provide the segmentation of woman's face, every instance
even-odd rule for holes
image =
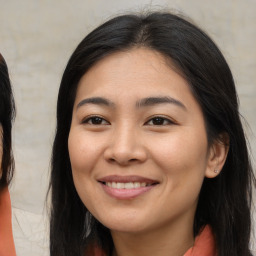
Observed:
[[[100,61],[83,76],[79,83],[73,110],[73,115],[68,144],[74,182],[77,191],[84,204],[96,219],[112,230],[128,232],[142,232],[178,224],[192,226],[199,193],[205,175],[212,172],[212,155],[207,143],[207,137],[203,115],[199,105],[191,93],[187,81],[174,71],[166,64],[166,60],[159,53],[143,48],[139,48],[113,54]]]

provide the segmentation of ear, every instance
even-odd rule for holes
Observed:
[[[219,175],[225,163],[227,156],[229,148],[229,137],[227,133],[223,133],[219,135],[219,136],[212,144],[209,149],[208,158],[207,168],[205,173],[205,177],[210,178],[214,178]]]

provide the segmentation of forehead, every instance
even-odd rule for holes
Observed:
[[[178,90],[185,86],[185,89],[190,91],[187,81],[182,76],[176,72],[176,69],[171,60],[164,56],[160,53],[147,48],[135,48],[124,51],[114,53],[99,61],[87,71],[79,81],[77,95],[82,91],[85,91],[90,94],[90,93],[103,90],[130,90],[128,91],[135,90],[138,92],[146,88],[147,90],[154,89],[162,89],[160,90],[168,89],[169,85],[174,85],[175,83]]]

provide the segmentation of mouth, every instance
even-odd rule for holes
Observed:
[[[138,176],[119,176],[114,175],[110,176],[104,177],[98,180],[98,181],[102,186],[103,190],[109,195],[112,197],[119,199],[131,199],[136,197],[149,191],[156,186],[159,182],[155,180],[150,179]]]
[[[103,182],[103,184],[109,187],[117,189],[134,189],[144,187],[152,186],[153,184],[148,183],[144,182],[128,182],[124,183],[118,182]]]

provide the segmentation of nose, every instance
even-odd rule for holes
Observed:
[[[123,126],[123,127],[116,129],[111,136],[109,143],[104,153],[104,158],[109,162],[118,164],[123,166],[128,165],[135,163],[142,163],[146,160],[147,156],[147,152],[141,137],[136,130],[132,127]]]

